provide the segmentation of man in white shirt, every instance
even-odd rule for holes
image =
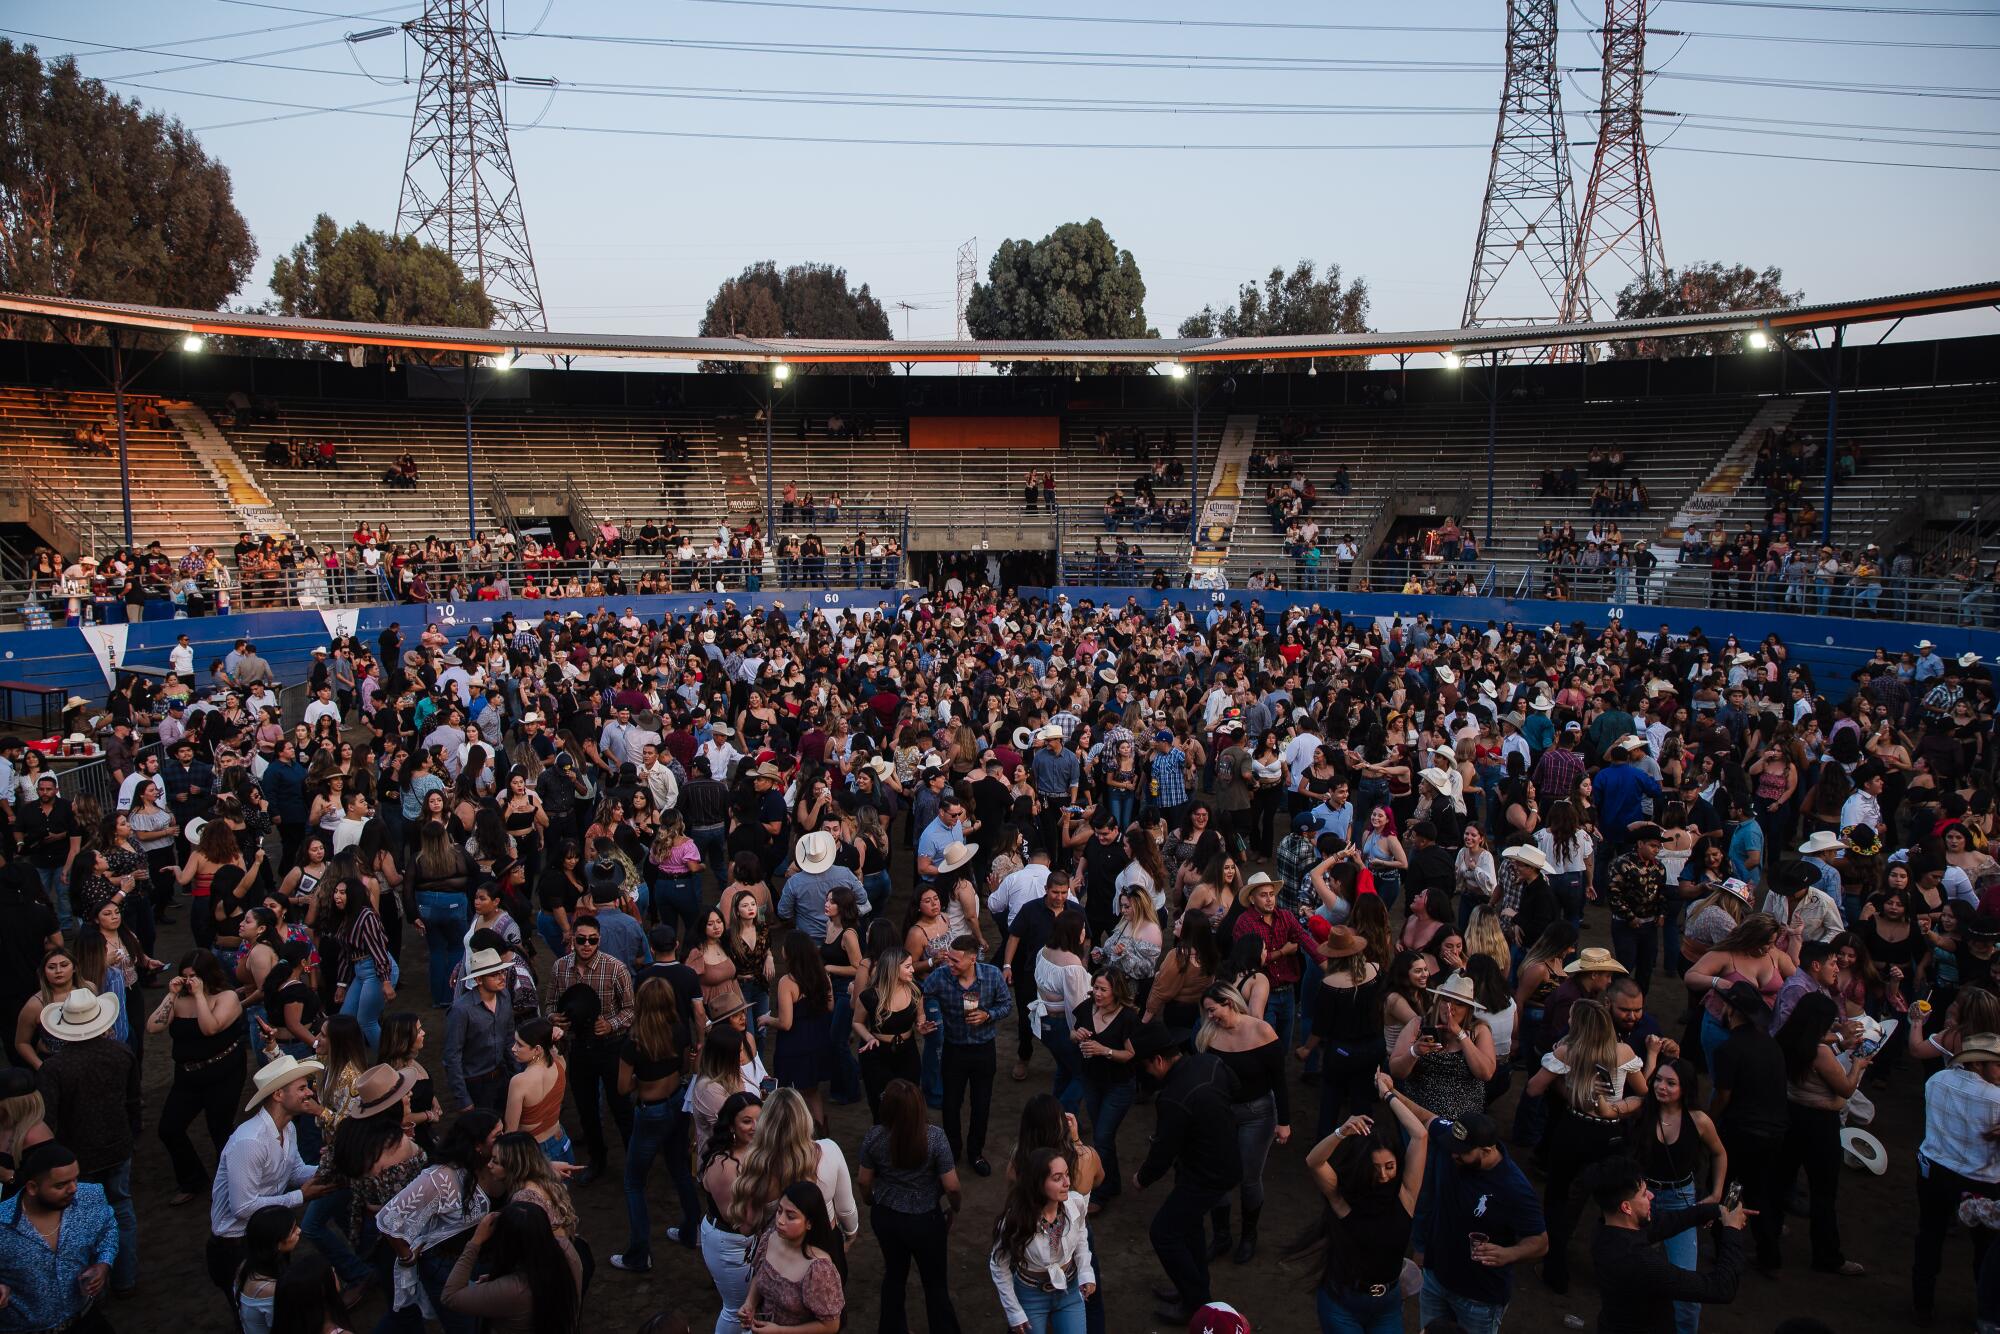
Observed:
[[[640,773],[641,778],[646,784],[657,809],[664,811],[676,809],[678,803],[679,785],[673,769],[661,754],[658,742],[648,743],[642,752],[644,759]]]
[[[1282,757],[1288,776],[1286,786],[1294,795],[1292,806],[1294,812],[1302,808],[1301,782],[1313,764],[1321,744],[1321,739],[1308,728],[1300,731],[1286,747]]]
[[[321,717],[330,717],[338,728],[342,721],[339,708],[332,700],[331,685],[322,685],[316,692],[316,698],[306,706],[303,717],[304,723],[310,728],[316,727]]]
[[[1045,848],[1036,848],[1027,864],[1002,879],[987,899],[989,909],[998,922],[1005,923],[1026,904],[1044,897],[1050,873],[1050,854]]]
[[[1918,1150],[1918,1214],[1913,1271],[1913,1296],[1918,1315],[1927,1323],[1932,1312],[1937,1277],[1942,1268],[1945,1236],[1966,1195],[1988,1200],[2000,1198],[2000,1037],[1990,1034],[1966,1035],[1951,1067],[1932,1075],[1925,1085],[1925,1133]]]
[[[734,774],[736,765],[745,757],[728,739],[734,736],[734,729],[726,724],[716,723],[710,729],[710,739],[699,747],[697,757],[708,761],[710,773],[719,776]]]
[[[146,782],[159,783],[160,758],[157,752],[149,752],[141,756],[133,772],[126,777],[121,784],[116,810],[123,811],[131,810],[140,786]],[[7,793],[12,794],[12,773],[0,768],[0,776],[8,780]]]
[[[323,1068],[318,1061],[298,1061],[286,1054],[260,1068],[253,1095],[246,1109],[257,1113],[236,1128],[221,1151],[211,1192],[211,1234],[205,1255],[210,1279],[226,1294],[233,1294],[237,1270],[243,1258],[245,1228],[251,1216],[268,1205],[294,1209],[337,1188],[332,1178],[318,1179],[316,1167],[301,1160],[297,1145],[296,1117],[316,1115],[319,1108],[312,1080]]]
[[[1878,761],[1870,760],[1857,767],[1854,774],[1855,789],[1843,804],[1839,823],[1843,830],[1859,825],[1866,825],[1881,834],[1885,829],[1879,798],[1885,786],[1886,770]]]
[[[189,635],[183,634],[177,637],[176,645],[169,650],[169,665],[175,675],[190,684],[194,683],[194,654]]]
[[[1785,935],[1794,941],[1791,952],[1805,941],[1830,941],[1843,930],[1841,911],[1837,902],[1817,886],[1817,871],[1803,861],[1787,864],[1775,879],[1776,887],[1767,892],[1761,909],[1786,928]]]

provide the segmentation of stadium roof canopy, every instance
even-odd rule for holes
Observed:
[[[1193,338],[1041,341],[1031,340],[851,340],[722,338],[491,330],[361,323],[183,309],[0,292],[0,310],[109,327],[426,351],[454,351],[483,356],[602,356],[747,363],[938,362],[1117,362],[1197,365],[1203,362],[1434,353],[1473,357],[1484,353],[1549,346],[1736,332],[1789,332],[1977,308],[2000,303],[2000,281],[1870,299],[1675,317],[1407,332],[1307,335],[1255,338]]]

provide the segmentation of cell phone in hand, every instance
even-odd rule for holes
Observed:
[[[1721,1207],[1725,1210],[1733,1210],[1740,1205],[1743,1194],[1743,1183],[1739,1181],[1729,1181],[1726,1186],[1721,1201]]]

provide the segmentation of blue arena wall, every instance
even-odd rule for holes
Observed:
[[[1677,636],[1698,628],[1716,642],[1732,633],[1751,643],[1776,633],[1796,659],[1810,665],[1821,692],[1837,699],[1846,693],[1851,673],[1880,646],[1898,654],[1928,636],[1947,657],[1976,651],[1990,663],[2000,658],[2000,631],[1921,622],[1522,599],[1176,589],[1163,592],[1119,587],[1023,588],[1021,597],[1123,604],[1129,599],[1149,610],[1168,602],[1202,612],[1216,601],[1246,605],[1254,598],[1271,614],[1302,605],[1373,621],[1429,615],[1433,620],[1483,628],[1487,622],[1534,627],[1581,622],[1593,631],[1618,620],[1648,635],[1662,628]],[[226,655],[238,637],[253,640],[282,683],[301,682],[309,671],[310,651],[337,630],[372,640],[393,621],[411,638],[433,621],[451,632],[494,622],[509,612],[531,624],[547,610],[621,613],[628,606],[644,618],[693,613],[724,602],[724,595],[695,594],[607,599],[377,606],[323,611],[294,609],[89,628],[14,632],[0,635],[0,679],[61,688],[96,701],[105,694],[113,665],[166,668],[168,651],[182,632],[193,637],[198,679],[205,680],[209,662]],[[893,607],[902,595],[877,589],[729,593],[740,608],[783,606],[789,613]]]

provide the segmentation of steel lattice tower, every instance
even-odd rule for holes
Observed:
[[[975,236],[958,248],[956,268],[956,299],[955,338],[963,343],[969,337],[966,319],[967,304],[978,281],[978,242]],[[976,367],[961,362],[956,369],[960,375],[976,373]]]
[[[1602,86],[1597,145],[1576,234],[1577,251],[1563,308],[1565,320],[1593,319],[1597,297],[1618,289],[1635,278],[1651,283],[1666,271],[1643,120],[1645,34],[1649,0],[1606,0],[1606,19],[1602,34]]]
[[[414,235],[449,252],[468,276],[479,280],[496,309],[496,328],[545,330],[546,318],[509,145],[500,89],[509,77],[489,22],[487,0],[426,0],[423,16],[404,25],[425,55],[398,210],[397,234]]]
[[[1465,328],[1494,323],[1546,323],[1558,317],[1570,286],[1575,254],[1575,225],[1568,144],[1563,121],[1557,53],[1557,0],[1509,0],[1505,79],[1481,221],[1463,318]],[[1520,274],[1495,298],[1504,276],[1515,266],[1525,266],[1541,293],[1539,298]],[[1521,310],[1494,311],[1495,300]]]

